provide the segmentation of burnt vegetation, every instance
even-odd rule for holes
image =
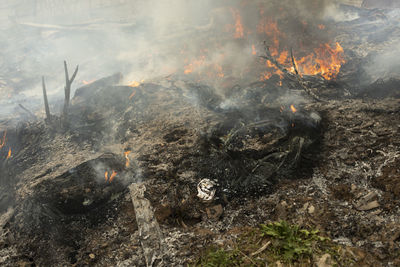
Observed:
[[[263,266],[395,266],[399,264],[400,238],[399,217],[400,191],[400,112],[398,63],[387,60],[400,40],[398,28],[400,12],[392,2],[382,9],[373,8],[368,0],[361,4],[303,0],[291,5],[291,1],[237,1],[204,5],[176,3],[193,21],[164,35],[158,20],[147,20],[158,13],[119,20],[59,23],[31,23],[22,20],[23,16],[0,31],[0,35],[13,35],[16,47],[0,42],[4,49],[1,56],[9,59],[8,64],[0,64],[0,96],[4,97],[0,126],[0,264],[6,266]],[[48,54],[30,43],[49,41],[48,49],[75,37],[96,38],[96,58],[104,55],[104,62],[79,56],[82,60],[71,75],[65,60],[63,67],[40,68],[40,75],[33,71],[27,59],[12,58],[8,54],[36,49],[46,58]],[[125,38],[129,41],[137,40],[137,52],[130,45],[118,47],[122,51],[112,62],[103,48]],[[108,6],[118,14],[132,5],[128,0]],[[91,69],[110,73],[89,79]],[[32,89],[37,97],[27,101],[28,88]],[[195,16],[197,8],[210,20]],[[176,25],[176,18],[168,18],[166,25]],[[96,11],[110,15],[105,7],[97,7]],[[121,35],[108,35],[110,29],[117,30]],[[147,38],[145,50],[138,46]],[[93,62],[103,62],[104,66],[94,66]],[[152,36],[143,38],[143,31]]]

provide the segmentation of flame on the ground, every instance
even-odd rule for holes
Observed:
[[[12,151],[10,147],[7,155],[7,159],[9,159],[11,157]]]
[[[132,152],[130,151],[125,151],[124,154],[126,161],[125,166],[127,169],[130,165],[130,163],[129,154]]]
[[[256,49],[254,43],[252,46],[252,55],[256,55],[257,54]]]
[[[320,25],[319,23],[318,28],[321,30],[325,29],[325,25],[321,24]]]
[[[244,37],[244,30],[240,13],[239,14],[239,10],[235,9],[232,8],[231,11],[235,20],[235,31],[234,38],[239,39]]]
[[[344,58],[344,51],[341,45],[337,41],[334,48],[328,44],[324,44],[320,45],[320,47],[315,49],[314,53],[296,60],[299,70],[302,74],[311,75],[315,75],[319,74],[325,78],[326,80],[330,80],[337,77],[340,71],[342,65],[346,62]]]
[[[297,109],[293,106],[295,105],[291,105],[290,108],[293,113],[297,112]]]
[[[0,149],[3,148],[6,143],[6,138],[7,132],[6,130],[3,134],[3,137],[1,141],[0,139]]]
[[[107,183],[108,179],[108,171],[105,171],[105,180]]]
[[[110,174],[109,182],[111,183],[117,174],[118,173],[113,170],[111,176]]]
[[[140,86],[141,82],[135,81],[133,81],[129,83],[128,86],[131,87],[136,87]]]
[[[93,83],[95,80],[94,78],[93,80],[85,81],[87,80],[82,80],[82,82],[85,86],[86,85]]]

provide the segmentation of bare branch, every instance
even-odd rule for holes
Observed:
[[[74,80],[76,76],[78,71],[79,65],[77,65],[75,70],[72,76],[69,81],[70,83],[71,85]]]
[[[46,89],[44,76],[42,76],[42,85],[43,91],[44,103],[45,107],[46,115],[47,122],[50,122],[51,118],[51,117],[48,101]]]

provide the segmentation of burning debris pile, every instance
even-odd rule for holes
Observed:
[[[0,263],[6,266],[25,265],[38,266],[65,265],[171,266],[202,262],[198,259],[215,244],[228,251],[236,246],[235,236],[241,236],[245,229],[272,220],[287,220],[299,225],[316,227],[336,243],[331,262],[341,265],[351,262],[377,266],[398,265],[399,234],[398,221],[399,188],[398,178],[399,112],[398,73],[392,69],[378,78],[371,71],[400,39],[396,26],[400,17],[397,10],[370,10],[348,6],[331,6],[322,1],[303,1],[295,5],[289,1],[219,3],[209,9],[209,21],[195,17],[193,24],[164,36],[144,22],[138,26],[153,30],[155,42],[172,44],[156,52],[157,45],[148,46],[148,54],[137,56],[146,78],[119,72],[99,79],[88,78],[88,63],[84,62],[70,76],[64,60],[65,83],[62,101],[54,101],[50,87],[54,86],[53,73],[39,85],[44,101],[44,109],[23,103],[20,118],[14,114],[0,121]],[[266,246],[242,250],[247,265],[256,265],[263,260],[268,261],[273,248]],[[334,7],[335,15],[352,19],[327,19],[321,14]],[[325,255],[314,255],[291,263],[310,264]],[[55,39],[53,33],[47,33],[49,25],[17,26],[32,27]],[[16,101],[25,92],[19,88],[18,96],[11,95],[9,99]],[[8,75],[0,91],[8,93]],[[117,62],[122,69],[131,70],[131,65]],[[51,28],[60,30],[55,36],[64,34],[65,27]],[[193,42],[181,42],[192,37]],[[130,27],[123,32],[130,35]]]

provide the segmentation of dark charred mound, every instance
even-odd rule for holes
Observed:
[[[50,266],[55,262],[69,264],[73,264],[77,262],[76,256],[85,238],[84,234],[86,230],[96,227],[114,219],[121,204],[121,199],[126,192],[125,180],[134,174],[123,171],[125,166],[121,164],[122,160],[114,155],[110,154],[85,162],[55,178],[46,180],[33,187],[34,193],[16,207],[16,216],[10,223],[12,227],[12,232],[17,234],[13,237],[19,240],[19,248],[28,258],[35,259],[35,264],[42,266]],[[116,170],[119,174],[117,178],[111,182],[105,180],[103,170]]]

